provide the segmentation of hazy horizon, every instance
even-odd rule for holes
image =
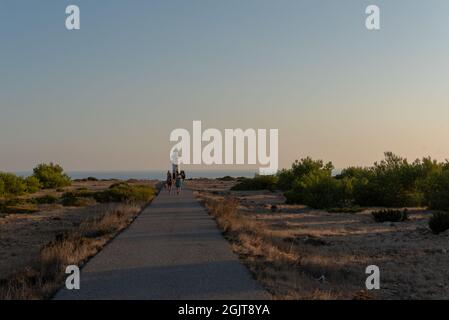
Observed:
[[[192,120],[202,120],[204,128],[279,129],[279,168],[289,167],[293,161],[307,156],[332,162],[337,169],[352,166],[368,166],[382,159],[384,151],[391,151],[412,161],[427,156],[443,161],[449,157],[449,98],[448,94],[449,74],[449,2],[444,0],[420,1],[350,0],[336,1],[260,0],[208,2],[199,0],[143,1],[69,1],[49,0],[44,2],[16,0],[0,2],[0,171],[30,171],[37,163],[52,162],[61,164],[66,171],[126,171],[163,170],[169,167],[170,133],[175,128],[192,129]],[[371,32],[365,28],[365,8],[372,3],[381,8],[381,31]],[[81,31],[65,30],[65,6],[75,4],[81,8]],[[254,166],[215,167],[186,166],[186,170],[253,170]]]

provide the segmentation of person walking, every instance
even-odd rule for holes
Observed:
[[[171,193],[173,182],[172,176],[170,172],[170,171],[167,171],[166,186],[167,189],[169,193],[170,195]]]
[[[181,170],[180,175],[181,173],[181,177],[184,183],[185,178],[186,180],[186,175],[184,170]]]
[[[176,181],[177,195],[180,195],[182,192],[182,179],[181,174],[178,173],[176,176],[176,180],[174,181]]]

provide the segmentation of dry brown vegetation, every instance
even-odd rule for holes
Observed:
[[[96,204],[94,200],[82,207],[64,207],[59,204],[39,205],[39,211],[27,214],[10,214],[0,218],[0,299],[46,299],[51,297],[64,282],[66,266],[74,264],[80,267],[91,257],[95,255],[104,245],[132,222],[146,203],[118,203]],[[82,188],[89,190],[101,191],[109,187],[114,181],[102,182],[80,182],[70,189]],[[57,196],[60,191],[46,191]],[[144,182],[149,186],[154,186],[153,182]]]
[[[191,182],[191,186],[197,189],[197,194],[214,217],[235,251],[254,276],[272,295],[276,299],[449,299],[449,289],[448,250],[449,232],[434,236],[427,224],[432,213],[420,208],[409,208],[409,219],[404,222],[390,223],[375,223],[371,212],[379,208],[367,208],[357,213],[330,213],[323,210],[314,210],[302,205],[286,205],[282,193],[265,191],[239,192],[228,191],[234,183],[209,180]],[[381,270],[381,290],[369,291],[365,290],[365,268],[370,264],[378,265]]]
[[[329,290],[323,290],[316,288],[311,296],[309,291],[305,288],[304,279],[299,279],[296,271],[301,265],[301,255],[294,241],[283,241],[275,236],[268,230],[264,228],[264,224],[253,219],[238,214],[238,203],[237,199],[228,197],[223,199],[215,199],[204,197],[204,204],[209,211],[216,219],[219,226],[223,231],[225,236],[231,243],[234,250],[248,267],[253,274],[273,296],[276,299],[299,299],[303,298],[320,299],[327,299],[338,298],[339,296]],[[307,283],[315,287],[314,283]],[[305,295],[300,295],[302,291]]]
[[[84,221],[78,228],[68,233],[57,235],[56,240],[43,247],[38,256],[25,270],[11,276],[7,279],[2,280],[0,284],[0,299],[38,299],[49,298],[60,287],[65,274],[65,267],[69,265],[76,265],[81,267],[88,259],[94,255],[112,238],[129,224],[136,217],[142,206],[130,204],[113,204],[101,207],[103,211],[98,217]]]

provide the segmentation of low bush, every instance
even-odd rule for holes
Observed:
[[[435,212],[429,221],[429,226],[432,231],[436,234],[438,234],[447,230],[449,230],[449,213],[447,212]]]
[[[225,177],[217,178],[218,181],[232,181],[236,180],[236,178],[229,176],[223,176]]]
[[[51,195],[45,195],[43,196],[34,198],[33,201],[38,204],[53,204],[57,202],[58,200],[59,199],[55,196]]]
[[[253,178],[246,178],[242,180],[237,184],[230,189],[236,191],[245,191],[264,190],[268,190],[273,191],[276,189],[277,181],[277,177],[270,175],[258,175]]]
[[[74,191],[70,191],[69,193],[72,193],[74,196],[82,198],[95,198],[96,191],[90,191],[86,188],[80,188]]]
[[[351,200],[346,197],[346,190],[348,188],[348,181],[344,180],[338,180],[329,175],[330,173],[323,171],[316,171],[310,173],[295,181],[292,190],[285,192],[284,194],[287,200],[286,202],[291,204],[298,203],[304,204],[316,209],[320,209],[346,206],[349,202]]]
[[[329,176],[323,176],[312,174],[308,175],[299,181],[300,186],[296,187],[301,190],[300,191],[305,204],[314,208],[320,209],[338,206],[343,204],[343,191],[339,182],[333,178]]]
[[[408,210],[406,209],[402,210],[398,210],[386,209],[387,210],[373,211],[372,214],[376,222],[402,222],[407,220],[408,218]]]
[[[99,192],[95,193],[93,196],[95,200],[101,203],[114,202],[144,202],[148,201],[152,198],[155,193],[154,188],[148,186],[142,185],[131,185],[122,182],[111,185],[109,189]]]
[[[76,196],[74,193],[68,192],[62,196],[62,204],[63,206],[72,207],[80,207],[85,206],[89,204],[89,202],[87,199]]]

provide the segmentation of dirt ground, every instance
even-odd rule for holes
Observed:
[[[274,263],[263,263],[267,256],[266,251],[271,248],[255,249],[254,243],[250,246],[239,241],[231,242],[234,250],[248,266],[258,280],[278,299],[449,299],[449,230],[439,235],[432,234],[427,223],[432,213],[421,208],[410,208],[409,221],[394,223],[375,223],[370,212],[379,208],[368,208],[358,213],[331,213],[320,210],[315,210],[299,205],[285,205],[283,195],[279,192],[262,191],[242,192],[228,191],[235,182],[202,179],[188,182],[189,187],[197,190],[201,198],[222,199],[229,196],[237,198],[239,202],[238,213],[245,217],[249,217],[262,226],[263,233],[272,239],[274,243],[285,243],[289,254],[295,254],[295,263],[288,262],[281,265]],[[380,290],[366,290],[365,281],[368,276],[365,272],[368,265],[377,265],[380,269]]]
[[[112,208],[121,204],[96,204],[93,200],[89,205],[82,207],[64,207],[60,204],[55,204],[39,205],[39,211],[31,214],[18,214],[0,215],[0,280],[5,279],[12,275],[25,269],[30,262],[37,257],[42,247],[55,239],[59,235],[78,227],[84,221],[98,216],[104,213],[106,208]],[[112,184],[118,181],[111,180],[109,181],[82,181],[74,182],[71,186],[57,192],[56,190],[44,190],[34,194],[22,197],[25,198],[38,197],[47,194],[55,195],[59,197],[65,192],[85,188],[90,191],[98,191],[106,189]],[[153,186],[157,183],[154,181],[130,181],[131,184],[147,184]]]

